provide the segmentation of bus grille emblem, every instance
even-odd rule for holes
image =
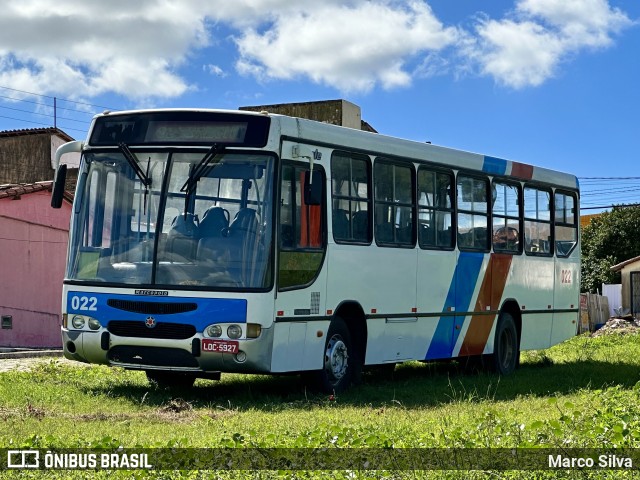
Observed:
[[[155,327],[157,323],[155,318],[150,316],[146,318],[145,323],[146,327],[151,328],[155,328]]]

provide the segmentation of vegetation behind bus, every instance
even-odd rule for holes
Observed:
[[[611,271],[610,267],[624,261],[640,255],[640,206],[620,206],[593,218],[589,224],[582,229],[582,273],[581,292],[597,292],[602,288],[602,284],[620,283],[620,273]]]

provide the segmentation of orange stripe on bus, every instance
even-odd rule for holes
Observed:
[[[500,254],[492,254],[489,260],[475,306],[474,312],[478,312],[471,319],[462,345],[460,351],[460,356],[473,355],[479,355],[483,353],[496,316],[495,314],[487,315],[477,314],[486,310],[496,310],[500,307],[500,303],[506,284],[512,259],[512,255]]]

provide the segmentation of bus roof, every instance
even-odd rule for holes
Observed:
[[[547,183],[571,189],[579,189],[578,178],[574,175],[536,166],[456,149],[347,128],[309,120],[277,115],[271,115],[273,119],[280,120],[282,135],[316,144],[324,144],[347,150],[398,158],[426,161],[454,169],[461,169],[481,172],[491,175],[509,176],[523,180],[530,180],[543,183]]]
[[[277,123],[281,135],[295,141],[376,155],[430,162],[451,168],[482,172],[490,175],[509,176],[519,179],[551,184],[572,189],[579,189],[578,178],[574,175],[536,166],[476,153],[369,132],[320,122],[312,120],[265,112],[256,112],[241,110],[208,109],[196,108],[172,108],[106,112],[96,115],[94,119],[106,116],[128,115],[140,113],[169,112],[194,112],[256,116],[268,116]]]

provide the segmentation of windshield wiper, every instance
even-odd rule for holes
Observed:
[[[180,191],[186,193],[185,198],[185,214],[186,216],[191,195],[192,195],[199,180],[212,168],[219,163],[221,154],[225,152],[225,147],[215,143],[195,167],[191,170],[187,179]]]
[[[144,193],[143,214],[146,214],[147,198],[150,185],[151,187],[152,181],[149,177],[150,157],[147,163],[147,170],[146,174],[141,168],[135,155],[131,151],[126,143],[122,142],[118,144],[118,146],[123,155],[130,165],[144,186]]]
[[[130,165],[146,189],[151,186],[152,181],[148,176],[148,170],[146,174],[140,167],[138,161],[135,155],[131,151],[126,143],[122,142],[117,145],[121,151],[123,155]]]

